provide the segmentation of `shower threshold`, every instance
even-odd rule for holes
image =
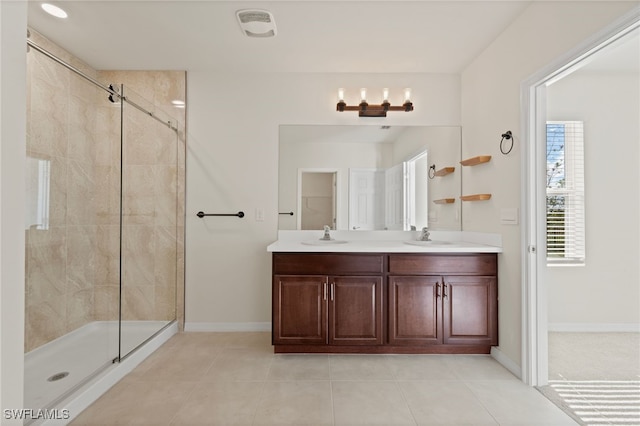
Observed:
[[[126,321],[122,323],[122,363],[114,364],[118,359],[118,338],[119,334],[117,321],[97,321],[89,323],[30,352],[25,354],[24,407],[30,409],[53,408],[59,409],[75,397],[77,393],[91,388],[93,383],[98,379],[102,380],[106,376],[121,375],[84,406],[78,406],[68,414],[74,417],[118,380],[125,375],[178,330],[175,322],[161,321]],[[160,342],[156,341],[156,337],[164,335],[166,330],[170,330],[168,336]],[[128,354],[143,342],[145,343],[129,355]],[[167,327],[170,323],[176,327]],[[30,424],[43,424],[34,422]]]

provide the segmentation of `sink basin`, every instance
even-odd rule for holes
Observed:
[[[321,246],[326,245],[343,244],[348,242],[345,240],[334,240],[336,239],[328,240],[324,240],[319,239],[315,240],[311,240],[303,241],[302,244],[307,245],[312,245]]]
[[[424,246],[440,246],[449,245],[453,243],[446,241],[439,241],[431,240],[427,241],[417,240],[411,240],[407,241],[404,241],[404,243],[409,245]]]

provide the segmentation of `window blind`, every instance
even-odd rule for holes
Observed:
[[[546,126],[547,134],[547,203],[546,213],[547,259],[549,264],[563,263],[568,264],[583,264],[585,260],[584,163],[584,138],[583,121],[549,121]]]

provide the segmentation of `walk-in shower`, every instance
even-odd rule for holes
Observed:
[[[160,109],[155,98],[148,101],[127,85],[102,79],[118,76],[117,72],[98,72],[71,57],[61,58],[42,47],[39,43],[30,40],[27,68],[27,196],[26,217],[25,407],[33,409],[55,409],[66,398],[101,372],[119,362],[177,319],[178,284],[181,280],[183,196],[184,151],[183,124]],[[153,91],[154,80],[140,79],[146,97]]]

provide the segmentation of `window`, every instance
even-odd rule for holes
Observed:
[[[582,265],[585,261],[585,226],[584,203],[584,164],[583,123],[579,121],[555,121],[547,123],[546,128],[547,152],[547,184],[546,188],[547,204],[547,264],[552,265],[559,264]]]

